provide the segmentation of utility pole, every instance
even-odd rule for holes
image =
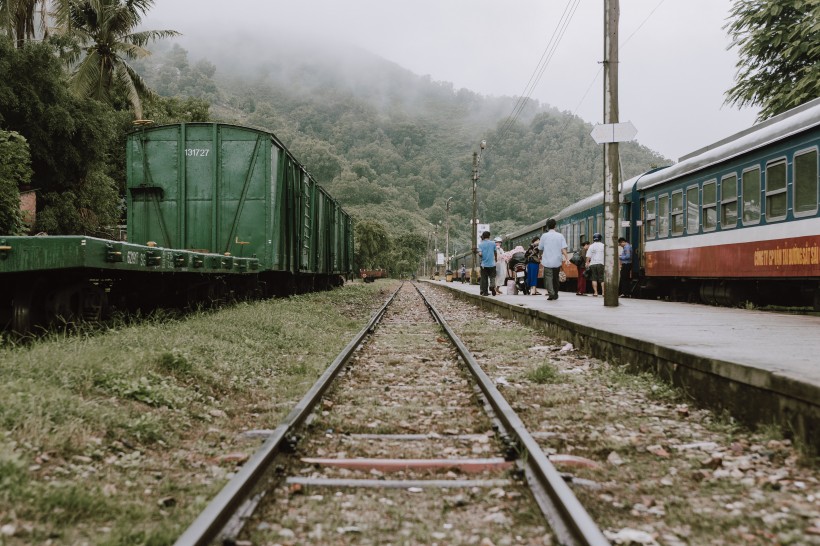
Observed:
[[[445,275],[447,270],[452,270],[450,261],[449,246],[449,219],[450,203],[453,197],[449,197],[446,201],[446,224],[445,231],[446,229],[445,244]]]
[[[470,284],[476,284],[475,273],[477,253],[477,222],[476,218],[477,214],[476,190],[478,177],[478,153],[473,151],[473,162],[472,197],[472,211],[471,226],[472,254],[472,258],[470,276]]]
[[[432,236],[431,230],[428,230],[426,247],[424,257],[424,273],[423,271],[424,278],[428,278],[428,267],[430,252],[430,247]]]
[[[619,145],[617,141],[604,143],[604,231],[603,235],[605,246],[605,285],[604,306],[618,306],[619,274],[618,245],[620,198],[620,190]],[[619,0],[604,0],[604,105],[604,124],[617,124],[619,120],[618,101],[618,48]]]
[[[433,261],[434,275],[439,277],[438,260],[438,230],[440,223],[440,221],[438,225],[437,223],[434,228],[434,238],[433,257]]]
[[[477,244],[478,244],[477,237],[478,222],[477,215],[477,198],[476,193],[479,176],[479,167],[481,158],[481,154],[486,147],[486,140],[481,140],[480,147],[479,153],[473,152],[472,207],[472,217],[471,221],[472,233],[472,260],[470,278],[472,284],[478,284],[478,280],[475,275],[476,269],[477,251],[478,253]]]

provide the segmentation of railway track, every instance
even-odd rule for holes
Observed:
[[[221,542],[237,544],[285,543],[298,544],[467,544],[608,544],[606,539],[466,347],[435,309],[412,285],[404,283],[388,300],[278,427],[265,433],[268,439],[177,541],[178,546]]]

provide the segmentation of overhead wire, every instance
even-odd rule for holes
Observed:
[[[502,142],[522,113],[531,96],[544,74],[546,69],[553,57],[580,3],[580,0],[568,0],[563,12],[541,57],[522,93],[517,100],[510,114],[502,127],[498,142]]]
[[[599,66],[598,70],[586,90],[584,94],[571,115],[567,120],[563,128],[564,130],[569,125],[570,121],[574,118],[581,106],[584,102],[592,87],[596,82],[602,71],[603,67]],[[665,1],[666,0],[660,0],[660,2],[655,6],[638,26],[627,38],[624,42],[619,45],[619,51],[625,46],[646,23]]]
[[[568,28],[580,4],[580,0],[568,0],[563,12],[539,60],[522,93],[518,98],[510,114],[502,126],[501,133],[496,141],[496,144],[504,141],[510,131],[516,123],[545,72]],[[572,114],[564,125],[564,130],[574,118],[603,69],[600,66],[597,72]],[[623,48],[646,23],[666,0],[661,0],[618,48]],[[485,160],[491,149],[488,145],[483,154]]]
[[[568,0],[563,12],[533,72],[522,93],[516,101],[511,112],[502,126],[501,134],[495,143],[503,141],[519,117],[544,73],[568,27],[570,21],[577,10],[580,0]],[[490,146],[484,152],[485,157],[489,154]]]

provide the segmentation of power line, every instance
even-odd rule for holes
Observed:
[[[572,118],[574,118],[578,110],[585,100],[590,90],[602,72],[602,67],[599,66],[598,70],[593,78],[591,82],[578,104],[574,110],[572,115],[565,124],[562,130],[566,129]],[[636,29],[635,29],[619,47],[620,50],[627,44],[652,16],[655,12],[666,0],[661,0],[649,13]]]
[[[517,120],[529,100],[532,93],[542,77],[544,72],[555,52],[581,0],[568,0],[563,12],[542,54],[540,59],[522,93],[518,98],[511,112],[502,127],[500,136],[495,143],[503,141]],[[490,145],[484,153],[485,157],[490,151]]]
[[[503,124],[500,135],[496,141],[497,144],[503,141],[522,113],[556,51],[580,3],[580,0],[568,0],[563,12],[539,60],[522,93],[518,98],[510,114]],[[661,0],[618,48],[623,48],[641,29],[666,0]],[[598,70],[572,114],[567,120],[562,130],[566,128],[585,100],[601,72],[602,66]],[[492,148],[488,145],[484,153],[485,161]]]
[[[568,0],[567,4],[539,61],[521,95],[514,106],[512,111],[502,127],[502,132],[498,140],[500,142],[504,139],[519,117],[541,79],[546,69],[554,55],[580,3],[580,0]]]

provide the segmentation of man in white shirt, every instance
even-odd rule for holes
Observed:
[[[605,250],[602,241],[602,237],[600,233],[593,234],[593,242],[587,251],[587,256],[586,261],[587,267],[590,271],[590,279],[592,282],[593,292],[593,296],[598,296],[598,285],[600,284],[602,297],[604,294],[604,254]]]
[[[550,218],[547,222],[546,227],[548,231],[541,235],[538,248],[542,252],[541,263],[544,268],[544,277],[548,300],[558,300],[559,274],[562,264],[568,260],[567,253],[567,244],[563,235],[559,232],[555,231],[556,223],[554,219]]]

